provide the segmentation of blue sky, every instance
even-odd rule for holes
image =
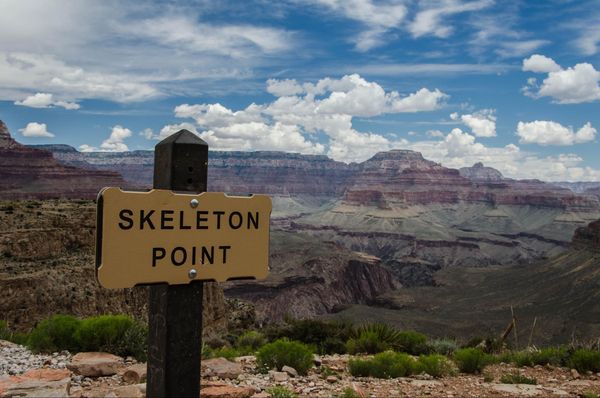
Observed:
[[[600,161],[597,131],[600,125],[600,1],[400,0],[309,0],[225,2],[199,1],[178,2],[1,0],[0,5],[0,118],[6,122],[16,139],[24,143],[65,143],[82,150],[120,151],[152,148],[160,139],[183,127],[196,132],[215,150],[279,150],[326,155],[344,162],[363,161],[379,151],[399,148],[421,151],[425,157],[453,168],[481,161],[512,177],[551,180],[600,180]]]

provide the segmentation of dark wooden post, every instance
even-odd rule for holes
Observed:
[[[154,285],[150,287],[149,304],[149,327],[147,393],[148,398],[169,397],[199,397],[200,383],[203,282],[196,281],[186,285],[178,285],[170,286],[166,284]],[[200,193],[206,191],[207,181],[208,145],[194,134],[186,130],[181,130],[158,143],[155,148],[154,180],[153,185],[155,189],[162,189]]]

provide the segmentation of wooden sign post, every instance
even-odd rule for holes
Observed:
[[[137,285],[149,285],[149,327],[147,397],[199,397],[201,358],[203,282],[209,280],[222,282],[233,279],[264,279],[268,273],[269,251],[269,220],[272,207],[270,197],[263,195],[236,197],[222,193],[206,192],[207,182],[208,145],[189,131],[181,130],[155,146],[154,189],[148,192],[129,192],[114,187],[104,188],[98,195],[96,270],[97,281],[104,287],[116,289],[133,287]]]
[[[150,287],[148,308],[149,330],[147,377],[147,398],[175,397],[192,397],[196,398],[200,396],[203,281],[196,281],[186,285],[173,285],[161,284]],[[194,134],[186,130],[181,130],[156,145],[155,152],[153,187],[159,189],[200,193],[207,190],[208,145]]]

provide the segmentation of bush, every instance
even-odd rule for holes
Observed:
[[[75,335],[81,325],[81,321],[74,317],[66,315],[55,315],[40,322],[31,332],[27,341],[27,345],[33,352],[52,352],[66,350],[74,352],[80,350],[80,345]]]
[[[273,367],[281,370],[283,366],[289,366],[295,369],[299,374],[306,375],[308,370],[313,364],[313,351],[306,345],[297,341],[291,341],[287,339],[281,339],[272,343],[266,344],[258,351],[256,359],[259,370],[266,372]]]
[[[5,321],[0,320],[0,340],[10,340],[11,333],[9,331],[7,322]]]
[[[119,355],[119,348],[124,344],[123,340],[127,331],[134,326],[134,321],[130,317],[123,315],[103,315],[84,319],[81,324],[76,333],[76,337],[82,350],[87,351],[104,351]]]
[[[429,354],[429,348],[427,342],[427,337],[423,334],[419,333],[415,331],[403,331],[398,334],[397,341],[399,345],[398,350],[413,355]]]
[[[147,362],[147,356],[148,334],[148,328],[146,324],[135,320],[132,325],[124,333],[122,337],[116,341],[114,354],[125,357],[130,356],[141,362]]]
[[[512,354],[512,362],[519,367],[527,366],[531,367],[537,365],[551,365],[558,366],[565,365],[569,355],[568,351],[564,346],[559,348],[545,348],[538,351],[525,351],[517,352]]]
[[[211,350],[210,354],[209,354],[208,358],[220,358],[218,357],[224,358],[231,361],[240,356],[243,355],[240,351],[234,348],[230,347],[223,346],[223,347],[216,349]]]
[[[295,393],[288,389],[284,387],[280,386],[276,386],[268,389],[266,391],[270,394],[271,398],[296,398],[297,396]]]
[[[349,339],[346,344],[346,349],[348,353],[353,354],[363,353],[370,354],[374,354],[389,350],[393,348],[388,341],[382,341],[377,333],[372,331],[363,331],[358,337]]]
[[[428,343],[430,352],[448,356],[452,355],[458,348],[458,345],[455,340],[447,339],[436,339]]]
[[[579,349],[572,354],[568,362],[569,366],[575,369],[579,372],[583,373],[589,371],[596,373],[600,371],[600,351],[596,351],[584,349]]]
[[[453,374],[454,370],[452,365],[446,356],[436,354],[429,355],[421,355],[417,362],[417,372],[424,372],[429,375],[437,378]]]
[[[237,338],[236,343],[237,348],[244,348],[250,351],[255,351],[265,344],[266,340],[263,334],[259,332],[255,331],[248,331],[243,334]]]
[[[513,373],[509,374],[505,374],[501,376],[500,381],[501,383],[510,384],[527,384],[536,385],[538,381],[534,378],[529,378],[525,376],[516,373]]]
[[[416,361],[410,356],[404,353],[399,353],[391,351],[387,351],[375,355],[373,359],[354,359],[350,360],[348,365],[350,373],[356,377],[364,377],[389,378],[405,377],[415,373],[417,369]]]
[[[489,356],[481,350],[476,348],[466,348],[458,350],[454,353],[454,359],[460,371],[464,373],[469,373],[471,374],[480,373],[483,369],[490,361]]]
[[[337,353],[342,354],[346,352],[345,342],[352,336],[353,331],[352,324],[345,322],[330,322],[311,319],[299,320],[287,319],[286,324],[268,328],[265,332],[269,340],[273,341],[282,338],[287,338],[301,342],[315,347],[320,354],[330,354]]]

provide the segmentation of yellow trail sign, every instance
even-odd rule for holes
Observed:
[[[213,280],[221,282],[233,279],[265,279],[268,273],[269,255],[269,228],[272,205],[270,197],[263,195],[244,197],[229,196],[223,193],[182,194],[166,190],[152,190],[148,192],[130,192],[115,188],[106,188],[99,193],[98,204],[96,263],[96,273],[99,283],[106,288],[124,288],[153,283],[186,284],[195,280]]]

